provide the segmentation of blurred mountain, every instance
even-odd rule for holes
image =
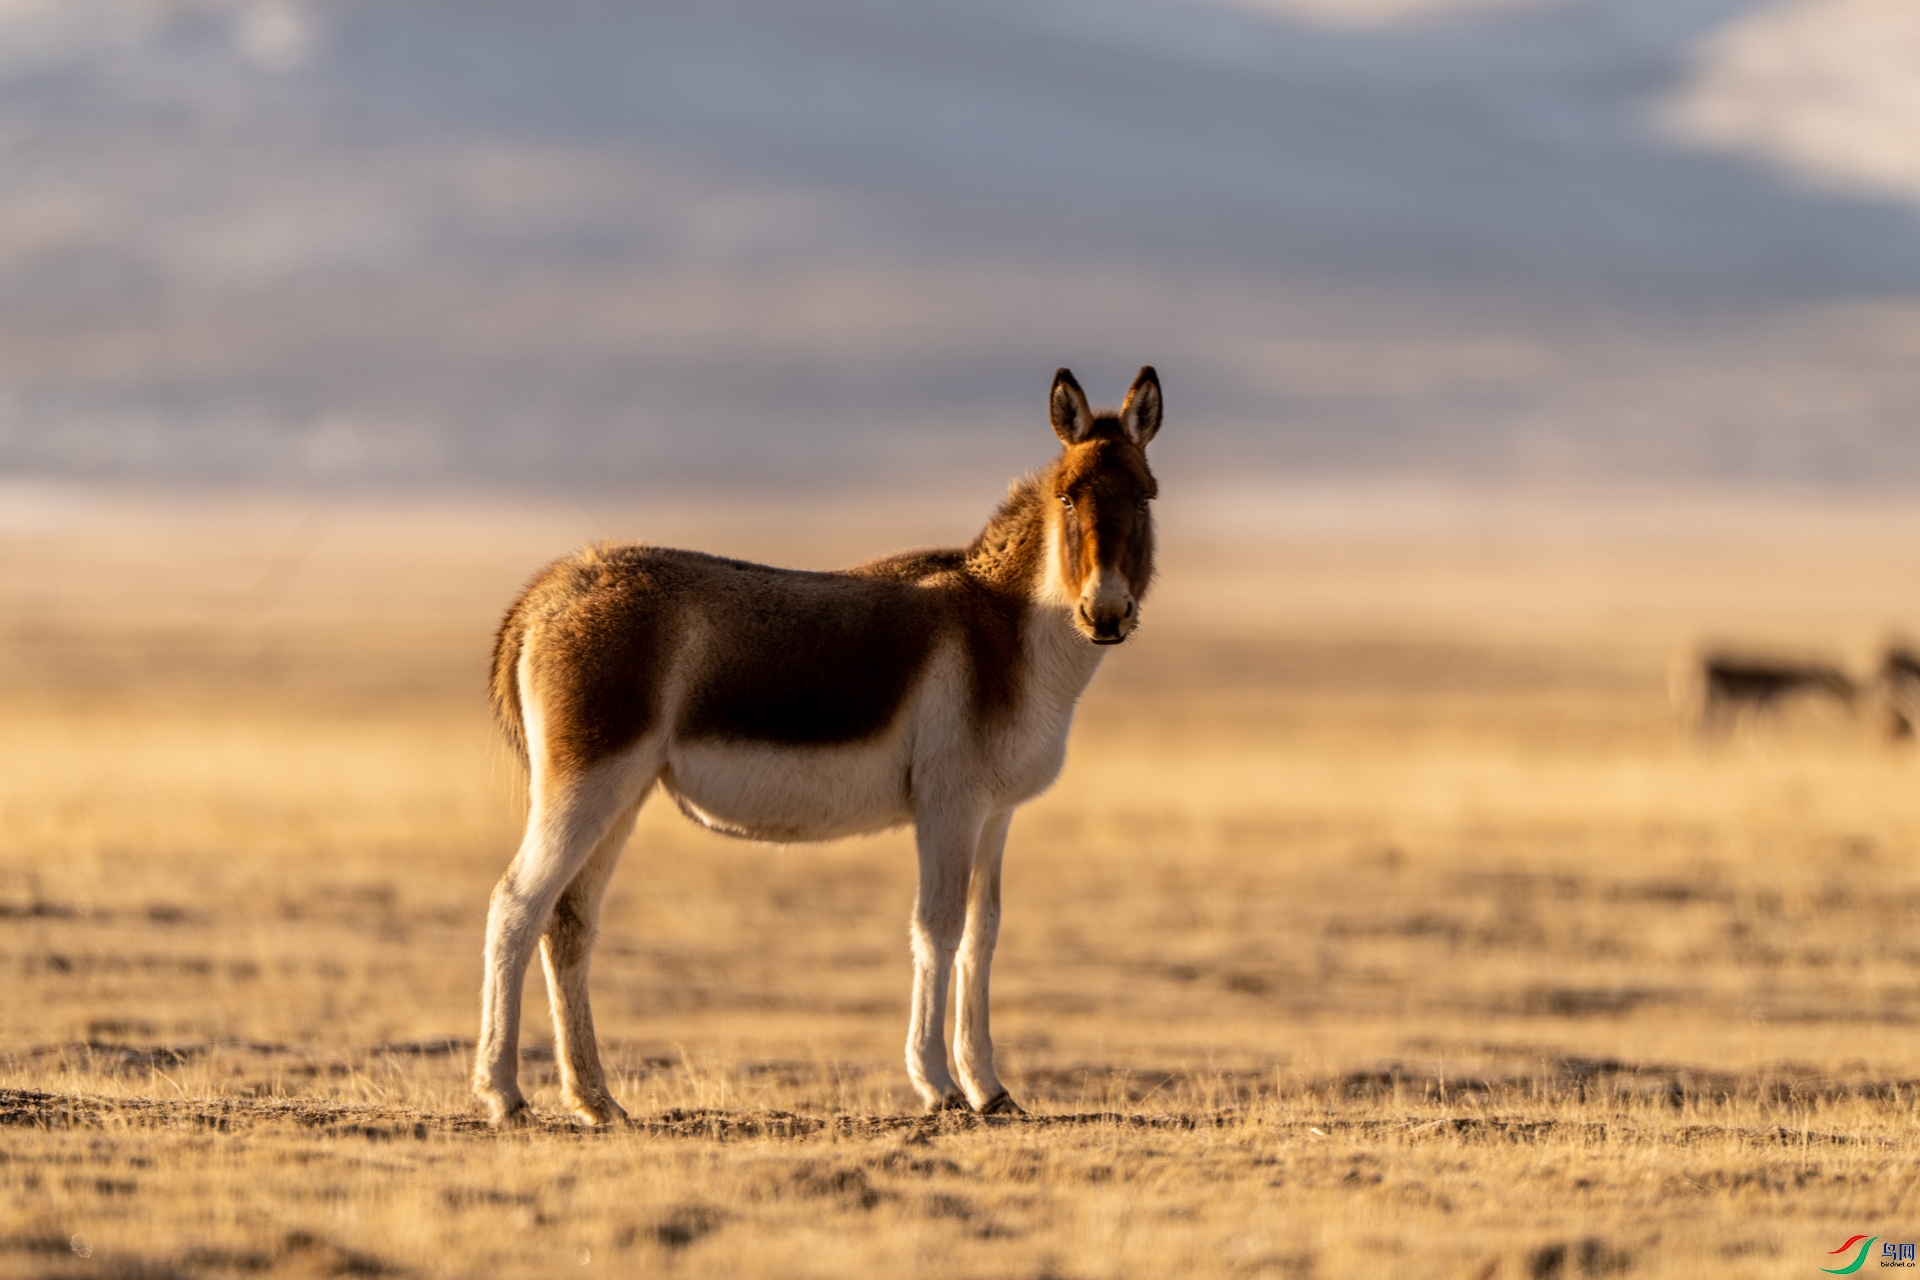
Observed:
[[[1912,484],[1919,482],[1920,222],[1899,165],[1826,144],[1887,98],[1834,99],[1853,57],[1883,77],[1918,68],[1869,38],[1828,42],[1813,73],[1777,83],[1823,4],[1869,29],[1906,0],[1868,0],[1465,0],[544,0],[0,0],[0,473],[280,484],[657,487],[999,478],[1044,453],[1043,393],[1055,365],[1072,364],[1097,398],[1116,398],[1140,362],[1160,366],[1171,410],[1161,456],[1191,472]]]

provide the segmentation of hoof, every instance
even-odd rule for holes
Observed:
[[[579,1098],[567,1100],[567,1108],[574,1117],[597,1127],[610,1126],[625,1123],[628,1119],[627,1112],[609,1097],[603,1094],[590,1099]]]
[[[927,1103],[926,1114],[935,1114],[951,1111],[970,1111],[971,1107],[963,1093],[956,1091],[936,1101]]]
[[[980,1115],[1024,1116],[1028,1113],[1003,1090],[996,1096],[977,1109]]]
[[[524,1127],[532,1123],[534,1116],[532,1110],[523,1099],[515,1099],[511,1104],[490,1098],[486,1100],[489,1113],[489,1122],[495,1129],[503,1129]]]

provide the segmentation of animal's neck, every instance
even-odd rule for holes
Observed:
[[[1055,547],[1057,507],[1053,501],[1051,468],[1016,482],[997,512],[967,550],[968,571],[1023,613],[1023,630],[1036,692],[1063,711],[1070,709],[1098,669],[1105,650],[1088,642],[1072,623],[1073,595],[1062,581]]]
[[[1035,689],[1044,699],[1064,712],[1070,709],[1087,687],[1103,660],[1106,650],[1089,642],[1073,624],[1070,606],[1049,602],[1035,605],[1029,612],[1026,630],[1026,645]]]

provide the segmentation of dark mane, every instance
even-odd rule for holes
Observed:
[[[977,578],[999,585],[1023,587],[1030,582],[1044,549],[1047,492],[1058,466],[1057,462],[1014,481],[993,516],[965,549],[966,566]]]

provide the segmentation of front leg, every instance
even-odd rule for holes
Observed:
[[[971,1106],[986,1114],[1020,1114],[1022,1109],[1012,1100],[996,1074],[989,1022],[989,992],[990,970],[998,932],[1001,907],[1001,864],[1012,813],[996,814],[985,823],[977,844],[970,875],[965,931],[958,951],[954,1059]]]
[[[950,1075],[944,1041],[947,990],[966,915],[967,886],[981,830],[981,819],[970,814],[922,813],[916,820],[919,876],[911,929],[915,974],[906,1056],[909,1078],[929,1111],[967,1107],[967,1100]]]

